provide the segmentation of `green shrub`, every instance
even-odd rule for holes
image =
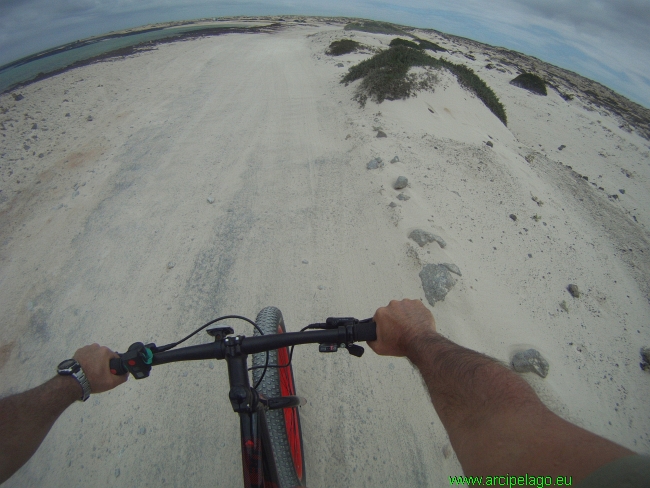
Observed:
[[[439,61],[419,51],[403,46],[394,46],[377,54],[374,56],[351,67],[342,80],[343,83],[348,83],[367,76],[372,71],[381,69],[406,74],[411,66],[434,66]]]
[[[445,52],[447,51],[446,49],[430,41],[421,39],[417,39],[419,43],[419,47],[422,49],[428,50]]]
[[[496,95],[491,89],[471,68],[461,65],[454,64],[445,60],[440,60],[446,68],[456,75],[459,84],[475,94],[486,106],[495,115],[507,126],[507,117],[505,109]]]
[[[528,90],[534,93],[539,94],[545,96],[547,95],[546,84],[544,80],[540,77],[534,74],[524,72],[515,78],[510,82],[511,84]]]
[[[326,51],[326,54],[334,56],[338,56],[350,53],[355,51],[360,48],[361,44],[353,40],[349,39],[340,39],[342,40],[333,41],[330,45],[328,51]]]
[[[374,21],[363,21],[359,22],[352,22],[345,25],[344,30],[354,30],[372,33],[385,34],[402,35],[406,34],[404,31],[389,23]]]
[[[390,42],[389,46],[392,47],[400,45],[416,49],[422,49],[419,45],[414,42],[399,38],[395,38]]]
[[[462,65],[458,65],[442,59],[433,58],[420,50],[401,45],[397,45],[385,50],[366,60],[350,68],[341,81],[346,84],[359,79],[363,79],[354,98],[363,107],[369,97],[378,104],[386,100],[404,99],[410,97],[417,90],[430,83],[408,74],[409,69],[414,66],[438,68],[445,68],[455,75],[460,85],[472,92],[507,126],[507,118],[505,109],[496,95],[472,69]]]

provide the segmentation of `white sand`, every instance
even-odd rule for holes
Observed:
[[[3,395],[33,387],[52,376],[56,364],[86,343],[98,342],[123,352],[134,341],[170,343],[218,315],[241,314],[252,318],[267,304],[281,308],[290,331],[335,315],[368,317],[392,299],[425,298],[418,274],[424,264],[447,262],[458,264],[463,275],[447,297],[432,308],[440,332],[458,342],[506,361],[517,347],[534,346],[550,361],[550,374],[545,380],[525,374],[551,408],[578,424],[636,451],[650,454],[650,376],[639,369],[639,348],[650,345],[648,292],[649,142],[622,129],[615,115],[591,110],[577,99],[567,103],[553,90],[544,98],[508,84],[516,73],[485,69],[482,53],[474,63],[457,53],[445,57],[472,66],[504,102],[509,120],[508,128],[445,71],[435,92],[361,109],[351,99],[355,87],[338,83],[345,69],[370,55],[324,56],[330,41],[350,35],[338,25],[294,26],[276,34],[236,34],[159,46],[156,51],[81,68],[24,88],[21,102],[3,94],[0,205],[0,363]],[[217,361],[160,366],[147,381],[130,380],[125,386],[69,408],[30,461],[6,486],[214,486],[241,486],[238,418],[229,405],[226,364]],[[377,357],[370,349],[360,361],[343,352],[322,356],[314,346],[295,349],[294,368],[298,390],[309,400],[301,412],[309,486],[446,486],[450,475],[462,474],[457,459],[442,454],[449,441],[417,374],[405,359]],[[406,236],[417,227],[444,237],[446,249],[434,243],[421,248]],[[397,200],[392,184],[400,174],[409,178],[408,201]],[[375,46],[387,45],[391,36],[355,33],[355,39]],[[368,172],[366,162],[379,155],[386,167]],[[561,161],[606,190],[590,185],[556,161]],[[584,295],[574,300],[565,288],[577,283]],[[238,333],[252,334],[251,326],[230,320]],[[378,140],[372,126],[380,126],[389,136]],[[559,307],[566,299],[569,314]]]

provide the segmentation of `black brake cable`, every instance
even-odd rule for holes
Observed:
[[[257,389],[263,378],[268,368],[282,368],[287,367],[291,365],[293,352],[295,345],[292,345],[290,351],[287,364],[281,365],[278,364],[274,365],[268,365],[269,356],[267,350],[266,363],[264,366],[253,366],[247,369],[250,371],[252,370],[264,368],[259,380],[255,383],[254,389]],[[301,333],[310,328],[313,328],[311,324],[307,326],[300,330]]]
[[[253,325],[258,332],[263,336],[265,334],[257,324],[251,320],[245,317],[236,315],[226,315],[210,321],[197,329],[184,338],[174,343],[171,343],[163,346],[159,346],[156,348],[157,352],[163,352],[173,348],[184,342],[195,335],[202,330],[211,325],[222,320],[229,319],[238,319],[246,321]],[[247,369],[250,371],[263,368],[264,369],[259,379],[254,385],[254,389],[258,388],[262,381],[268,368],[281,368],[288,367],[291,365],[293,353],[295,345],[292,344],[287,364],[281,365],[269,365],[269,351],[266,351],[265,366],[253,366]],[[318,328],[316,326],[325,324],[310,324],[299,331],[302,332],[310,328]]]
[[[210,325],[222,320],[229,319],[238,319],[246,321],[253,325],[260,335],[264,335],[264,333],[261,329],[256,323],[249,319],[245,317],[236,315],[226,315],[213,320],[207,323],[200,327],[190,334],[184,338],[174,343],[171,343],[164,346],[157,347],[157,352],[161,352],[166,351],[175,347],[184,342],[196,334]],[[269,357],[269,351],[266,351],[266,365],[268,365]],[[262,376],[255,386],[256,389],[265,374],[263,372]]]
[[[261,335],[264,335],[263,331],[258,327],[256,323],[249,319],[245,317],[236,315],[229,315],[220,317],[209,322],[200,327],[190,334],[184,338],[174,343],[171,343],[164,346],[160,346],[156,348],[158,352],[162,352],[171,349],[184,342],[196,334],[210,325],[219,321],[227,319],[238,319],[246,321],[253,325],[257,329]]]

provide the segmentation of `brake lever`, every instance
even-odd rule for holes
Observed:
[[[350,344],[346,346],[346,347],[349,353],[354,356],[359,358],[364,354],[365,350],[363,347],[356,344]]]
[[[346,345],[344,344],[340,347],[345,347],[351,355],[356,357],[360,357],[364,354],[365,350],[363,347],[356,344],[348,344]],[[335,344],[326,344],[324,343],[319,345],[319,352],[324,353],[328,353],[335,352],[339,349],[339,345]]]

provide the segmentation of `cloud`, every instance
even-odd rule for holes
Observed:
[[[650,24],[650,2],[643,0],[596,1],[592,0],[534,0],[526,2],[511,2],[515,5],[540,19],[546,19],[553,22],[573,26],[577,31],[596,36],[607,36],[611,34],[625,38],[628,42],[645,47],[650,46],[650,36],[648,28]]]

